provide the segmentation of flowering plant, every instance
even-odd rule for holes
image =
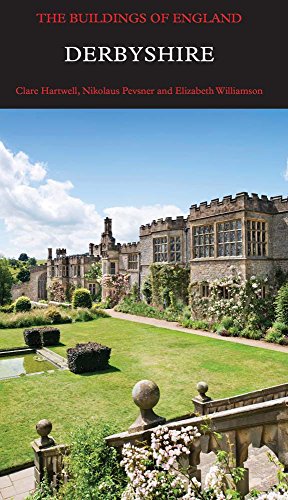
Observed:
[[[247,327],[247,323],[251,323],[251,328],[260,330],[264,330],[272,323],[274,312],[274,286],[268,286],[268,277],[260,277],[252,276],[249,280],[243,279],[240,273],[236,273],[232,267],[230,276],[224,278],[218,279],[209,284],[209,297],[201,297],[199,288],[201,284],[193,282],[190,286],[190,302],[191,312],[194,319],[207,319],[212,322],[217,322],[221,321],[223,317],[232,317],[234,323],[240,330]]]
[[[197,448],[199,444],[200,433],[198,427],[187,426],[177,430],[160,426],[151,434],[151,446],[136,446],[129,443],[124,445],[122,452],[123,458],[121,464],[124,468],[129,480],[128,485],[122,495],[122,500],[145,500],[164,499],[174,500],[178,499],[185,500],[199,499],[206,500],[222,500],[228,498],[240,498],[235,485],[243,476],[242,469],[229,467],[229,460],[228,453],[221,451],[217,454],[217,462],[210,470],[206,477],[203,490],[200,482],[189,476],[190,467],[189,460],[192,445]],[[227,479],[226,473],[228,469],[230,474],[230,483]],[[219,437],[218,433],[213,433],[215,438]]]
[[[104,289],[108,292],[105,298],[109,298],[111,307],[114,307],[122,298],[128,294],[130,286],[130,275],[128,274],[123,275],[122,273],[117,275],[107,275],[103,276],[101,284]]]

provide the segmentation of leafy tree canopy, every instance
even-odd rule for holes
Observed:
[[[19,260],[24,262],[28,261],[29,258],[27,254],[25,253],[21,253],[18,259]]]
[[[0,262],[0,305],[4,305],[10,302],[12,297],[11,292],[13,281],[12,273],[11,273],[7,259],[1,257]]]

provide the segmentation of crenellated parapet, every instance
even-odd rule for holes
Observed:
[[[171,217],[166,217],[165,219],[161,218],[157,220],[153,220],[151,224],[141,225],[140,228],[140,237],[147,236],[153,233],[172,230],[182,230],[186,228],[187,219],[183,216],[177,216],[175,220]]]
[[[140,242],[134,242],[130,243],[126,243],[121,245],[120,252],[122,254],[139,253],[140,251]]]
[[[67,252],[66,249],[67,248],[57,248],[56,251],[56,255],[57,259],[59,257],[66,257]]]
[[[204,202],[200,203],[199,205],[195,204],[190,207],[190,214],[188,218],[190,220],[195,220],[208,217],[230,213],[244,211],[244,210],[271,214],[288,211],[288,198],[284,198],[281,196],[277,196],[269,198],[265,195],[260,196],[254,192],[250,195],[246,192],[242,192],[236,194],[235,198],[231,195],[225,196],[221,199],[217,198],[210,201],[210,203]]]
[[[42,264],[34,266],[30,269],[30,273],[40,272],[42,272],[40,271],[45,272],[47,268],[47,264],[45,263],[46,264]]]

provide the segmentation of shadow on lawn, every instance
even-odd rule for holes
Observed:
[[[85,377],[87,377],[97,375],[99,375],[116,372],[120,372],[122,371],[118,368],[113,366],[108,366],[110,367],[105,370],[97,371],[93,372],[89,372],[78,374]]]

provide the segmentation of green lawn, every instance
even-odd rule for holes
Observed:
[[[157,413],[168,418],[186,413],[193,409],[191,398],[196,395],[195,384],[202,379],[209,383],[209,395],[215,398],[232,395],[280,383],[287,382],[288,355],[286,354],[168,330],[112,318],[95,320],[91,322],[61,325],[61,340],[63,344],[52,349],[65,357],[67,347],[74,345],[78,342],[95,341],[112,347],[111,365],[113,368],[108,372],[88,375],[75,375],[67,371],[56,371],[50,374],[29,376],[3,381],[0,385],[0,470],[32,459],[30,441],[36,437],[35,425],[40,418],[49,418],[53,423],[53,436],[59,442],[67,441],[72,427],[77,423],[91,419],[95,422],[107,421],[116,425],[119,430],[125,430],[137,416],[138,411],[131,399],[131,389],[137,381],[144,378],[151,379],[157,382],[161,391],[161,399],[156,409]],[[0,347],[23,346],[23,328],[13,330],[0,330]]]

